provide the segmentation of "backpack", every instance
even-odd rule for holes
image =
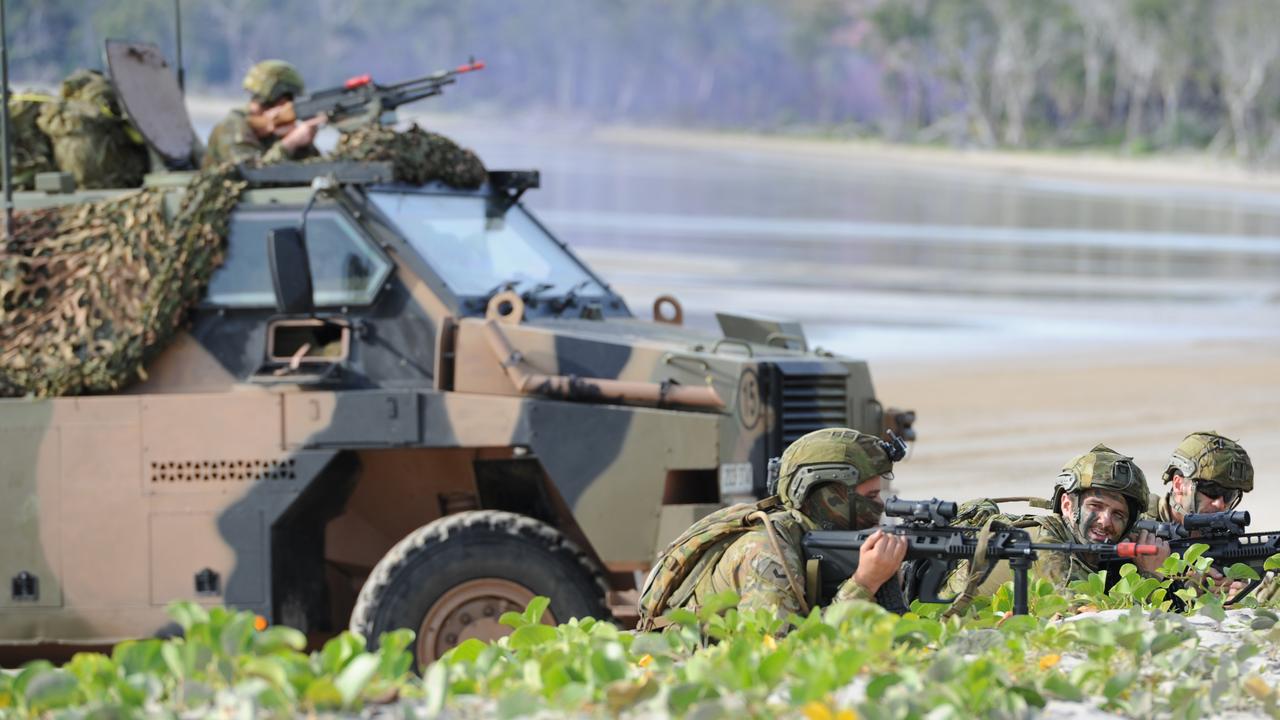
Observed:
[[[45,104],[56,101],[55,97],[45,94],[28,92],[11,94],[9,101],[10,126],[13,138],[12,147],[12,167],[14,188],[22,190],[34,189],[35,175],[56,170],[52,145],[49,139],[37,125],[37,120]]]
[[[143,177],[149,169],[149,154],[141,136],[123,115],[114,87],[101,74],[90,71],[77,71],[63,81],[61,96],[43,104],[37,120],[38,127],[49,139],[58,169],[71,174],[79,188],[137,187],[142,184]]]
[[[640,593],[638,630],[645,631],[660,629],[668,624],[661,616],[671,607],[681,605],[692,592],[691,574],[700,563],[705,567],[713,567],[715,558],[726,550],[732,540],[752,530],[760,519],[759,513],[767,514],[781,509],[780,501],[775,495],[755,503],[745,503],[733,505],[714,512],[697,521],[669,544],[648,575]]]

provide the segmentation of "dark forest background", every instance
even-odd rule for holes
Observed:
[[[1280,1],[1262,0],[181,0],[189,90],[234,95],[244,71],[257,60],[278,56],[298,64],[314,89],[366,71],[387,82],[459,64],[474,54],[490,68],[466,79],[436,107],[496,112],[539,112],[601,121],[883,137],[891,140],[981,147],[1114,148],[1137,153],[1193,149],[1257,160],[1280,160]],[[52,83],[77,66],[101,67],[102,39],[116,37],[155,41],[174,57],[173,0],[8,0],[11,75],[16,83]]]

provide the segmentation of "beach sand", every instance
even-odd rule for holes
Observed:
[[[898,466],[896,489],[905,497],[967,498],[1024,495],[1048,496],[1058,470],[1068,459],[1101,441],[1135,458],[1154,492],[1165,492],[1160,478],[1172,450],[1187,432],[1211,429],[1240,441],[1254,461],[1256,488],[1239,507],[1252,512],[1252,531],[1280,530],[1280,339],[1117,348],[1093,348],[1086,354],[1000,358],[968,358],[880,364],[872,368],[880,398],[917,410],[919,438],[909,458]]]

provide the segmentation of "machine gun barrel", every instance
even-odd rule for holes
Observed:
[[[296,98],[269,118],[265,116],[251,116],[248,121],[259,132],[272,132],[277,127],[323,115],[332,123],[376,122],[383,114],[403,105],[442,93],[445,86],[455,83],[459,75],[484,69],[484,62],[472,60],[467,64],[389,85],[379,85],[367,74],[352,77],[339,86],[321,90]]]

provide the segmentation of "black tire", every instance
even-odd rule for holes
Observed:
[[[584,552],[557,530],[529,517],[503,511],[469,511],[439,519],[406,536],[379,561],[362,588],[351,615],[350,628],[368,639],[372,647],[383,632],[405,627],[420,633],[413,646],[418,667],[438,657],[440,649],[458,643],[472,631],[495,631],[497,617],[536,594],[550,598],[549,620],[562,623],[573,617],[611,618],[605,602],[606,585],[603,573]],[[424,631],[423,624],[431,613],[437,621]],[[474,615],[469,624],[458,624]],[[471,610],[483,611],[483,619]]]

